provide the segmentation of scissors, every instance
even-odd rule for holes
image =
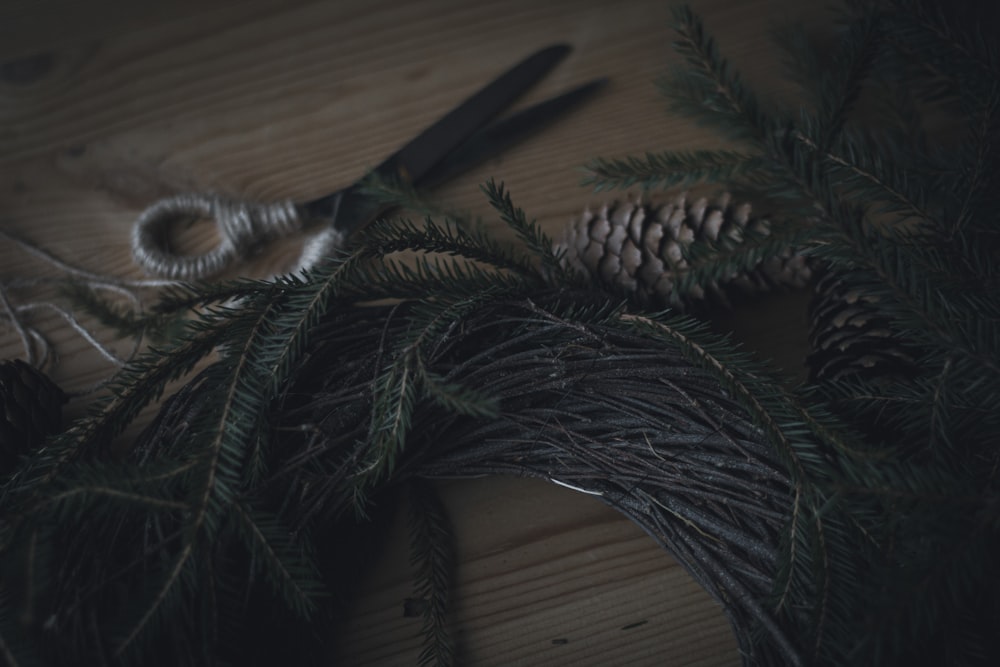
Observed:
[[[521,139],[585,99],[606,83],[606,79],[597,79],[489,125],[490,121],[545,75],[571,51],[569,45],[557,44],[532,54],[467,99],[356,182],[329,195],[303,203],[284,201],[265,203],[235,200],[204,193],[180,194],[157,201],[140,214],[132,230],[132,258],[147,274],[175,280],[196,280],[218,275],[269,241],[300,232],[314,225],[325,224],[324,228],[304,245],[297,269],[310,269],[344,244],[351,234],[387,211],[391,206],[366,194],[365,185],[374,179],[422,187],[435,186]],[[168,242],[171,226],[192,223],[199,220],[210,220],[215,222],[221,242],[215,247],[201,255],[177,255]]]

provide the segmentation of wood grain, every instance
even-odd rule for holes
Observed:
[[[455,623],[462,640],[462,665],[730,665],[739,662],[735,642],[721,610],[668,553],[657,547],[639,528],[597,500],[538,480],[496,478],[439,485],[456,530],[459,561]],[[403,601],[413,593],[405,549],[388,550],[365,582],[371,594],[358,604],[336,664],[410,664],[419,647],[420,619],[403,616]],[[392,540],[404,543],[405,515],[396,524]],[[407,641],[386,642],[386,631]]]
[[[589,158],[720,144],[719,140],[687,121],[669,116],[654,82],[677,57],[669,50],[669,5],[659,0],[508,0],[478,4],[458,0],[306,2],[283,1],[135,3],[18,0],[0,7],[0,224],[91,270],[139,278],[128,252],[129,228],[139,211],[158,197],[187,189],[263,199],[315,197],[350,182],[484,83],[531,51],[554,42],[570,42],[575,52],[520,103],[524,106],[601,75],[611,79],[605,92],[549,130],[447,184],[436,194],[449,205],[493,219],[477,186],[491,176],[506,183],[515,200],[551,232],[605,197],[581,188],[581,167]],[[627,521],[593,499],[536,481],[498,479],[448,484],[442,488],[459,532],[461,563],[457,614],[469,664],[674,664],[725,665],[738,660],[724,615],[673,559]],[[342,664],[413,664],[417,650],[417,624],[400,611],[410,585],[402,526],[370,577],[341,654]],[[790,0],[702,0],[693,4],[748,80],[778,97],[795,94],[777,79],[777,57],[766,33],[768,21],[798,5]],[[803,347],[803,294],[745,305],[719,321],[796,375]],[[87,388],[114,370],[56,317],[46,316],[34,322],[51,336],[61,356],[52,374],[69,389]],[[0,280],[51,271],[9,244],[0,242]],[[0,327],[0,358],[22,355],[17,335]],[[260,276],[275,268],[273,256],[245,269]],[[197,243],[210,243],[213,232],[206,225],[193,230]]]

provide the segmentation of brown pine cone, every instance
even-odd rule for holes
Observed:
[[[706,297],[700,287],[681,297],[675,290],[675,280],[688,266],[684,251],[687,247],[704,239],[738,244],[743,240],[745,231],[768,234],[770,226],[767,220],[752,217],[750,204],[732,205],[727,193],[711,205],[705,197],[689,203],[684,193],[672,202],[655,207],[632,202],[617,202],[603,206],[595,213],[589,210],[565,229],[562,239],[556,243],[556,252],[563,252],[563,265],[654,302],[680,305]],[[789,248],[779,256],[770,257],[749,272],[731,276],[721,284],[713,284],[708,287],[717,296],[725,299],[723,290],[735,287],[743,291],[762,292],[778,286],[802,287],[810,280],[811,271],[806,259]]]
[[[14,470],[20,457],[40,447],[48,435],[58,432],[61,428],[62,408],[67,399],[66,395],[46,374],[20,359],[0,361],[0,481]]]
[[[916,369],[912,351],[890,329],[888,318],[879,312],[877,297],[849,288],[837,274],[827,273],[816,282],[815,295],[809,309],[810,331],[809,338],[811,350],[807,362],[812,380],[836,380],[853,375],[870,379],[894,379],[911,376]]]

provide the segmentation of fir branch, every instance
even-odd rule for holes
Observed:
[[[433,488],[426,482],[415,481],[410,484],[409,505],[411,516],[411,562],[417,569],[414,597],[425,602],[423,627],[424,645],[419,657],[419,665],[424,666],[448,667],[456,663],[455,644],[449,628],[448,615],[455,568],[454,540],[446,509]]]
[[[841,40],[841,47],[834,57],[830,67],[825,68],[825,75],[820,80],[820,91],[818,129],[819,133],[818,144],[821,151],[827,150],[838,137],[859,97],[880,49],[881,35],[880,17],[874,10],[864,13],[852,23]]]
[[[189,508],[187,503],[173,499],[175,488],[179,481],[195,467],[195,461],[175,461],[165,460],[139,469],[116,462],[80,462],[63,471],[51,484],[47,493],[36,498],[35,504],[16,514],[9,514],[6,519],[13,522],[27,519],[31,522],[45,521],[47,517],[67,516],[94,511],[93,503],[104,500],[120,503],[122,507],[130,509],[142,507],[149,511],[178,510],[182,511]],[[4,548],[9,543],[3,541]]]
[[[61,286],[62,290],[75,306],[96,318],[99,322],[115,331],[119,337],[148,337],[157,342],[167,342],[181,335],[187,314],[214,304],[223,304],[268,290],[267,282],[245,279],[217,283],[187,284],[172,282],[158,294],[158,300],[150,306],[147,312],[122,306],[98,295],[98,288],[104,288],[101,284],[71,283]]]
[[[997,113],[1000,106],[1000,87],[995,80],[986,97],[981,100],[970,124],[969,135],[960,152],[963,156],[971,154],[971,159],[966,160],[964,168],[957,176],[964,182],[961,202],[948,232],[948,237],[953,238],[977,218],[979,211],[990,211],[997,200],[995,190],[995,179],[997,175],[996,160],[991,154],[997,150],[997,137],[1000,133]],[[980,202],[984,195],[993,199],[986,202]],[[995,233],[995,229],[988,230]]]
[[[997,589],[991,574],[991,556],[997,548],[997,533],[985,528],[982,513],[966,514],[948,502],[945,507],[954,511],[941,513],[939,520],[945,523],[937,528],[933,538],[928,539],[925,531],[917,527],[917,534],[910,535],[909,549],[887,564],[891,569],[901,563],[905,569],[903,576],[887,577],[879,597],[873,600],[877,615],[873,617],[869,631],[862,639],[862,646],[871,648],[876,655],[888,647],[890,654],[901,655],[907,662],[914,663],[940,651],[939,643],[954,643],[953,634],[960,629],[969,603],[984,595],[995,595]],[[930,640],[921,648],[914,649],[913,634],[914,630]],[[989,614],[986,610],[985,636],[995,636]]]
[[[127,657],[125,653],[135,642],[142,631],[147,629],[151,626],[157,612],[161,612],[161,616],[166,616],[165,607],[179,605],[179,600],[181,584],[188,583],[181,578],[186,568],[193,568],[191,557],[195,549],[193,542],[188,542],[174,561],[173,566],[153,593],[151,601],[149,595],[142,595],[144,610],[139,619],[131,622],[129,632],[117,642],[117,647],[113,655],[115,659],[121,660]]]
[[[969,99],[980,97],[986,92],[982,87],[984,83],[995,81],[1000,77],[999,53],[992,41],[992,37],[985,36],[980,25],[960,25],[959,11],[953,6],[947,8],[932,0],[892,0],[886,17],[891,22],[893,39],[891,43],[900,53],[902,57],[922,68],[928,76],[922,80],[926,88],[927,79],[947,82],[949,86],[948,94],[965,96]],[[968,24],[971,17],[964,17]]]
[[[185,539],[171,569],[136,621],[117,644],[115,655],[120,658],[148,625],[181,580],[184,570],[189,567],[200,543],[211,539],[220,527],[226,511],[232,506],[239,488],[244,452],[260,423],[264,408],[271,395],[258,393],[265,383],[251,363],[255,346],[270,325],[271,317],[279,301],[273,300],[268,306],[259,310],[244,323],[250,327],[243,335],[242,344],[213,366],[217,375],[215,391],[221,394],[213,408],[204,418],[204,423],[192,445],[201,450],[201,476],[191,494],[189,517],[185,521]]]
[[[255,349],[253,363],[265,384],[268,395],[272,395],[286,378],[308,343],[310,334],[348,280],[359,271],[359,265],[364,261],[365,251],[359,248],[348,256],[327,261],[303,282],[293,277],[280,278],[280,285],[287,290],[287,300],[274,320],[268,323],[262,334],[262,344]]]
[[[128,365],[113,382],[114,394],[92,417],[78,423],[59,440],[91,442],[116,436],[142,408],[159,398],[167,383],[184,376],[199,362],[210,354],[217,346],[228,338],[231,331],[243,321],[254,318],[255,312],[215,311],[216,317],[206,318],[189,326],[188,333],[180,337],[179,341],[159,349],[152,349]]]
[[[795,143],[773,140],[773,154],[781,167],[785,169],[793,185],[819,212],[817,219],[829,225],[830,229],[818,229],[813,254],[840,267],[846,267],[856,272],[871,271],[877,278],[869,283],[875,290],[886,294],[887,304],[893,306],[902,318],[916,318],[911,330],[922,336],[930,334],[938,341],[961,349],[967,354],[993,368],[997,366],[985,349],[978,349],[981,343],[968,338],[954,320],[934,316],[942,310],[929,305],[928,299],[937,300],[938,295],[927,289],[928,278],[915,273],[914,266],[934,261],[931,255],[936,249],[914,244],[891,243],[892,229],[882,232],[876,229],[858,204],[840,199],[833,188],[831,175],[816,171],[814,162],[798,150]],[[824,238],[828,234],[838,239],[832,243]]]
[[[498,272],[469,263],[419,257],[411,263],[400,262],[390,259],[359,269],[355,277],[341,285],[338,292],[341,296],[373,301],[382,298],[419,298],[429,295],[451,294],[472,297],[481,292],[498,293],[523,289],[526,281],[515,274]]]
[[[621,159],[597,158],[588,163],[585,168],[589,173],[583,184],[592,186],[598,191],[628,188],[638,184],[645,190],[657,188],[665,189],[678,186],[688,186],[702,182],[725,182],[738,177],[760,177],[758,172],[766,166],[766,162],[759,157],[739,152],[723,150],[700,150],[696,151],[665,151],[657,153],[648,152],[641,158],[632,156]]]
[[[489,180],[481,189],[487,196],[489,203],[499,214],[501,219],[509,226],[525,245],[530,254],[540,260],[545,271],[559,280],[566,278],[565,269],[561,264],[560,259],[553,251],[554,246],[553,242],[534,221],[528,221],[524,211],[514,205],[509,194],[504,188],[503,182],[497,185],[495,181]]]
[[[823,151],[818,143],[802,132],[797,132],[795,138],[803,145],[825,161],[832,169],[832,178],[850,188],[852,197],[862,200],[870,200],[879,204],[872,212],[879,213],[894,212],[924,223],[932,223],[938,219],[937,212],[928,207],[923,177],[890,162],[885,156],[880,154],[874,145],[859,135],[849,133],[833,148]],[[832,151],[839,150],[839,154]]]
[[[368,437],[369,449],[366,461],[356,476],[362,483],[370,484],[382,480],[392,472],[397,458],[405,446],[407,434],[418,397],[420,382],[418,371],[417,352],[411,349],[394,360],[387,368],[381,369],[373,388],[373,407]]]
[[[885,92],[872,101],[875,110],[872,115],[880,121],[872,130],[872,134],[881,137],[886,154],[895,158],[897,162],[916,163],[932,161],[929,148],[927,109],[919,102],[904,72],[905,64],[895,63],[891,53],[884,51],[873,75],[872,89]]]
[[[672,75],[661,83],[661,90],[673,103],[674,110],[712,124],[735,139],[744,139],[760,144],[776,130],[763,112],[756,97],[746,89],[741,78],[720,55],[713,39],[707,36],[700,18],[686,4],[673,9],[675,38],[674,48],[687,62],[688,68],[675,70]]]
[[[674,271],[675,279],[675,288],[682,296],[706,285],[725,284],[735,276],[751,274],[766,259],[780,257],[787,252],[807,248],[814,239],[813,225],[801,223],[785,222],[771,225],[766,231],[756,231],[752,229],[742,229],[740,238],[735,240],[723,238],[716,240],[705,238],[681,248],[687,265],[683,269]]]
[[[251,507],[244,500],[232,504],[232,510],[238,532],[251,555],[251,562],[257,567],[252,576],[264,576],[276,594],[280,595],[287,607],[304,620],[309,620],[317,610],[316,599],[324,595],[324,587],[313,559],[304,548],[308,541],[308,536],[295,536],[277,517],[261,509]]]
[[[823,49],[819,48],[819,41],[809,33],[809,27],[799,20],[784,16],[770,30],[771,41],[783,51],[782,64],[785,68],[787,77],[797,83],[803,93],[816,106],[819,102],[815,87],[816,82],[822,80],[827,73],[828,59]]]
[[[858,282],[865,284],[873,295],[885,295],[880,307],[893,317],[905,334],[939,348],[955,350],[1000,374],[995,354],[995,341],[977,336],[966,327],[969,321],[978,322],[982,314],[970,310],[966,319],[955,319],[955,312],[949,312],[946,296],[933,280],[948,273],[934,246],[901,242],[903,232],[890,230],[881,233],[871,228],[854,206],[833,204],[830,208],[842,222],[837,235],[838,243],[818,245],[817,255],[830,260],[837,265],[851,267]],[[930,272],[917,270],[921,266],[934,267]],[[958,306],[962,301],[953,301]]]
[[[446,345],[454,332],[468,316],[491,303],[495,303],[508,294],[502,285],[497,288],[487,288],[467,294],[435,294],[433,302],[413,304],[408,310],[408,333],[400,337],[395,353],[398,357],[413,353],[422,378],[426,370],[424,359],[434,357],[437,353],[437,349]]]
[[[208,315],[188,325],[188,331],[176,341],[161,349],[152,349],[131,361],[110,383],[111,395],[91,408],[90,414],[74,423],[71,427],[53,439],[43,455],[32,459],[24,471],[19,489],[46,489],[46,485],[58,476],[65,465],[99,449],[108,447],[115,436],[121,433],[143,408],[159,398],[168,383],[186,375],[221,343],[227,340],[241,322],[256,317],[253,308],[243,311],[214,311],[214,317]],[[5,489],[4,494],[14,491]]]
[[[473,416],[484,416],[496,414],[496,400],[453,382],[444,381],[435,374],[427,374],[424,345],[430,342],[441,344],[445,341],[444,330],[459,323],[463,316],[497,297],[496,287],[476,292],[453,302],[435,303],[422,313],[418,310],[411,313],[410,328],[412,333],[401,338],[393,351],[394,360],[389,367],[381,371],[374,384],[372,421],[369,427],[369,460],[357,477],[367,483],[377,481],[391,474],[398,456],[404,449],[412,415],[422,394],[455,413]]]
[[[512,271],[526,278],[537,278],[537,272],[524,258],[519,257],[480,230],[472,230],[452,219],[446,219],[443,226],[431,218],[425,218],[423,226],[417,227],[412,221],[401,219],[376,221],[366,228],[363,242],[373,256],[384,257],[392,253],[407,250],[429,253],[442,253],[461,257],[500,269]]]
[[[131,506],[144,506],[151,509],[164,510],[185,510],[189,508],[186,503],[158,497],[153,495],[126,491],[110,486],[105,485],[101,486],[75,486],[68,490],[57,493],[45,499],[45,504],[57,504],[67,500],[76,500],[77,496],[84,496],[96,499],[105,498],[121,501],[127,503]]]
[[[215,282],[179,283],[173,285],[162,293],[156,303],[152,305],[151,310],[154,315],[166,316],[196,310],[210,305],[236,301],[267,290],[272,285],[267,281],[243,278],[236,280]]]
[[[496,398],[478,391],[473,388],[454,382],[450,382],[438,374],[424,370],[422,374],[424,393],[435,403],[453,414],[484,419],[497,417],[499,413],[499,404]]]

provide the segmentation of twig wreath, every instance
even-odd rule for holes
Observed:
[[[509,247],[465,221],[430,216],[421,223],[385,219],[366,229],[348,251],[305,275],[171,289],[146,316],[102,316],[132,333],[184,321],[181,331],[131,361],[112,381],[110,394],[92,411],[24,460],[4,484],[0,541],[0,655],[11,664],[322,664],[327,657],[330,621],[343,612],[382,506],[405,489],[414,512],[413,543],[425,619],[424,664],[462,663],[447,624],[452,562],[447,518],[426,480],[507,473],[542,478],[598,497],[630,518],[673,554],[725,608],[746,664],[835,665],[994,664],[1000,628],[998,430],[1000,282],[997,271],[997,54],[962,18],[926,2],[895,0],[881,7],[851,2],[829,64],[804,40],[787,39],[802,80],[819,84],[814,107],[796,113],[764,108],[719,55],[690,10],[677,10],[677,48],[688,64],[663,85],[674,102],[730,133],[747,151],[666,152],[624,161],[597,160],[590,166],[597,186],[724,184],[733,192],[756,192],[774,208],[765,233],[696,238],[670,268],[679,303],[753,272],[768,258],[800,253],[836,278],[840,315],[822,307],[823,368],[837,367],[836,376],[789,388],[752,357],[696,320],[627,293],[617,264],[614,284],[576,272],[535,224],[492,182],[483,191],[520,243]],[[879,360],[840,342],[861,319],[860,336],[906,342],[907,372],[877,373]],[[943,101],[967,139],[951,152],[938,151],[915,117],[924,104]],[[121,457],[111,452],[113,439],[178,378],[189,378]],[[893,93],[878,125],[856,110],[872,88]],[[416,262],[399,262],[401,250],[419,253]]]

